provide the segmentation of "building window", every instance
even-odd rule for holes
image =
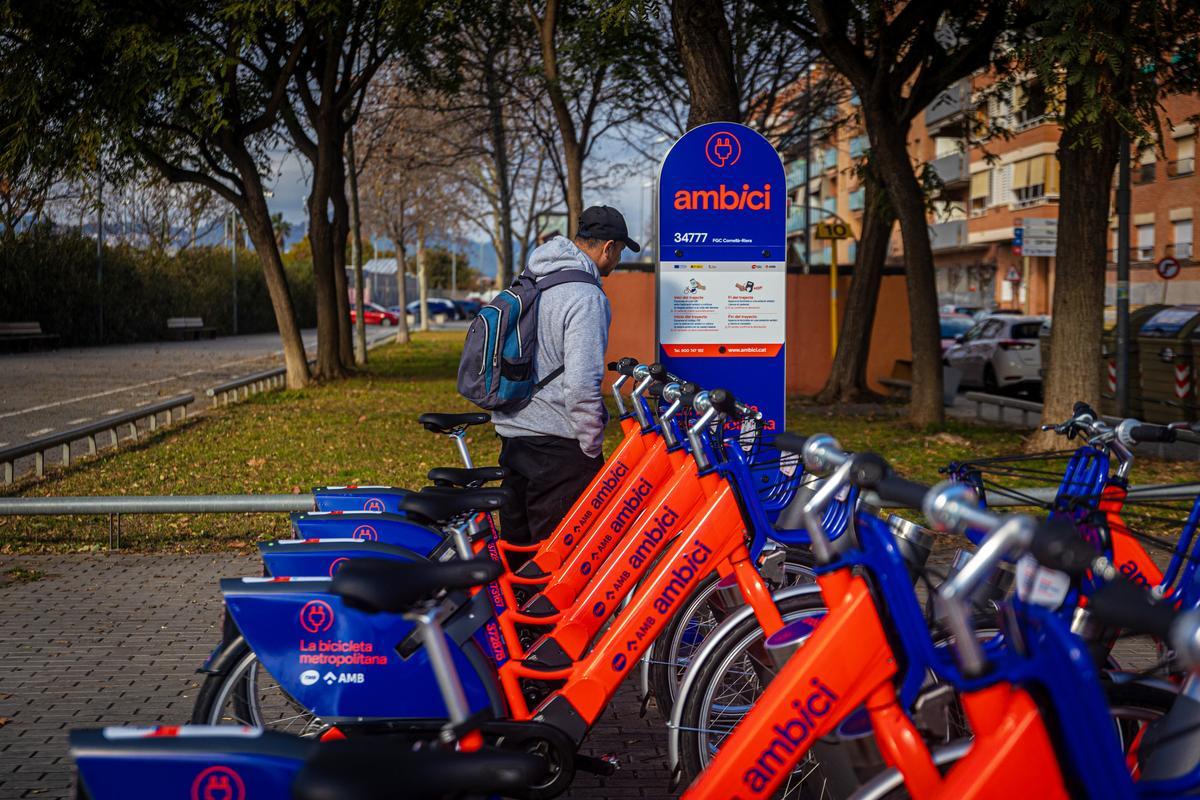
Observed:
[[[848,202],[850,211],[860,211],[864,209],[865,205],[865,188],[860,188],[849,193]]]
[[[852,137],[849,144],[849,153],[852,158],[859,158],[863,156],[867,147],[867,137],[863,135]]]
[[[1044,202],[1047,197],[1058,197],[1059,186],[1058,163],[1056,157],[1047,155],[1016,162],[1011,166],[1013,170],[1011,187],[1015,205],[1021,207],[1036,205]]]
[[[1136,247],[1134,253],[1134,260],[1143,262],[1153,260],[1154,256],[1154,251],[1155,227],[1153,223],[1136,226]]]
[[[1132,181],[1133,185],[1140,185],[1154,182],[1156,175],[1156,155],[1153,147],[1146,147],[1139,152],[1138,163],[1133,172]]]
[[[1193,232],[1192,219],[1186,220],[1177,220],[1173,222],[1173,252],[1169,254],[1178,259],[1191,259],[1193,254],[1192,244],[1193,240]]]
[[[1168,174],[1172,177],[1191,175],[1195,172],[1195,135],[1182,137],[1176,140],[1177,150],[1175,160],[1168,165]]]
[[[970,216],[976,216],[984,214],[988,206],[988,200],[991,189],[990,183],[991,175],[991,170],[984,170],[971,175],[970,186]]]
[[[1036,80],[1027,84],[1014,87],[1012,108],[1014,122],[1017,130],[1024,130],[1040,124],[1046,116],[1048,104],[1047,94],[1043,86]]]

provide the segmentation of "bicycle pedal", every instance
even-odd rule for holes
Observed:
[[[599,756],[592,756],[577,754],[575,758],[575,766],[578,771],[582,771],[601,776],[610,776],[620,768],[618,756],[610,754],[603,754]]]

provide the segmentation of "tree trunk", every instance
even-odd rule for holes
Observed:
[[[868,388],[866,371],[881,282],[895,216],[883,185],[868,175],[865,179],[865,210],[855,266],[839,331],[838,345],[828,381],[817,397],[819,403],[857,402],[872,398],[873,394]]]
[[[395,248],[397,265],[397,274],[398,304],[401,310],[395,340],[396,344],[408,344],[411,338],[408,322],[407,308],[409,300],[407,293],[407,280],[408,270],[405,238],[403,234],[403,220],[400,225],[391,231],[391,237]],[[400,214],[404,213],[402,208]]]
[[[500,231],[500,246],[497,250],[496,286],[507,287],[510,271],[514,274],[518,271],[513,263],[513,232],[512,189],[508,157],[508,138],[504,114],[504,104],[507,98],[506,87],[500,85],[499,78],[493,66],[495,54],[494,47],[485,65],[485,91],[489,118],[488,129],[491,142],[491,156],[495,173],[495,187],[499,203],[498,224]]]
[[[417,230],[416,252],[417,266],[417,279],[418,287],[420,320],[419,331],[430,331],[428,301],[428,287],[425,242],[425,231],[424,224],[419,224]]]
[[[318,129],[315,157],[309,160],[313,167],[311,191],[308,202],[310,243],[312,252],[318,325],[317,375],[323,379],[337,379],[345,376],[344,363],[341,357],[338,287],[335,271],[333,227],[328,212],[336,175],[335,160],[341,161],[341,143],[330,131]]]
[[[308,385],[311,377],[305,350],[280,253],[280,249],[274,239],[274,232],[257,165],[242,143],[235,143],[229,138],[224,147],[242,180],[244,186],[245,206],[239,209],[259,257],[281,340],[285,363],[287,387],[294,390]]]
[[[556,31],[559,0],[547,0],[545,14],[539,18],[530,5],[531,15],[538,33],[542,59],[544,81],[561,138],[567,182],[565,199],[568,213],[568,236],[572,238],[576,235],[583,208],[582,193],[583,150],[572,114],[561,85],[558,70],[556,44]]]
[[[732,56],[732,39],[725,13],[725,4],[720,0],[671,0],[671,24],[690,95],[690,105],[687,125],[689,129],[714,121],[738,121],[740,117],[740,102]]]
[[[1059,423],[1072,416],[1074,403],[1083,400],[1095,407],[1100,398],[1100,358],[1103,323],[1106,257],[1112,178],[1119,159],[1120,126],[1107,115],[1096,123],[1064,128],[1059,151],[1061,183],[1056,254],[1050,358],[1054,368],[1045,370],[1043,424]],[[1086,102],[1078,85],[1068,84],[1065,97],[1064,119],[1083,118],[1079,109]],[[1029,443],[1030,450],[1051,449],[1062,446],[1062,439],[1052,432],[1037,432]]]
[[[349,283],[347,278],[346,251],[350,229],[349,210],[346,194],[346,176],[343,157],[344,147],[339,145],[334,166],[334,180],[330,188],[333,211],[331,234],[331,249],[337,304],[339,358],[344,368],[350,368],[355,362],[353,347],[353,330],[349,310]]]
[[[367,364],[367,353],[364,312],[365,300],[362,245],[361,238],[361,225],[357,176],[357,162],[355,153],[353,127],[347,133],[346,154],[349,167],[348,176],[350,195],[351,248],[355,283],[355,299],[359,312],[356,316],[355,331],[355,363],[359,365]]]
[[[901,226],[904,249],[907,291],[911,324],[910,335],[913,364],[913,383],[909,421],[918,426],[939,425],[944,421],[942,371],[936,281],[923,192],[915,174],[907,150],[908,125],[899,125],[887,116],[880,103],[864,101],[862,106],[866,119],[871,148]]]

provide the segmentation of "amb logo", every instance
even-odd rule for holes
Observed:
[[[332,626],[334,621],[334,613],[331,607],[327,602],[320,600],[312,600],[305,604],[300,611],[299,618],[301,626],[310,633],[319,634],[329,630]]]
[[[385,509],[383,501],[378,498],[372,497],[365,502],[363,508],[364,511],[373,512],[383,512]]]
[[[354,539],[373,541],[378,541],[379,536],[376,530],[371,525],[359,525],[354,531],[352,535]]]
[[[191,800],[245,800],[246,794],[245,785],[239,774],[231,768],[222,766],[213,766],[205,769],[197,775],[192,785],[191,792]]]

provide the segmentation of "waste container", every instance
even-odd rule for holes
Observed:
[[[1184,305],[1164,308],[1153,315],[1141,327],[1137,337],[1140,353],[1140,398],[1143,405],[1141,417],[1145,421],[1162,424],[1179,420],[1195,420],[1195,396],[1193,375],[1194,363],[1192,334],[1200,321],[1200,305]]]
[[[1140,388],[1139,333],[1142,326],[1158,312],[1169,307],[1162,304],[1150,304],[1130,311],[1129,337],[1129,415],[1140,419],[1144,418],[1144,407]],[[1116,401],[1116,373],[1117,332],[1115,324],[1106,327],[1102,340],[1101,363],[1101,414],[1116,416],[1119,412]]]

